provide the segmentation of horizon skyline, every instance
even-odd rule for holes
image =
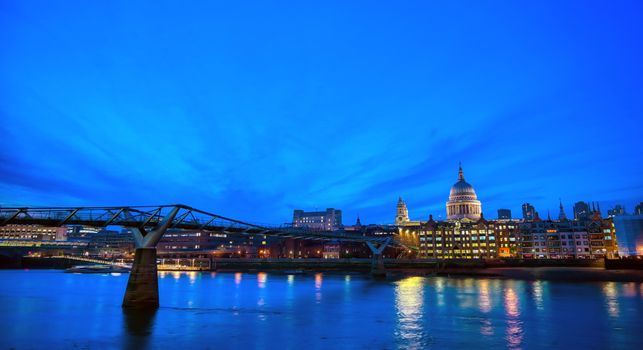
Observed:
[[[602,216],[607,217],[607,211],[613,209],[617,205],[621,205],[627,214],[631,215],[635,207],[643,201],[634,201],[631,206],[629,212],[627,205],[621,202],[614,202],[607,208],[600,209],[600,201],[595,201],[575,200],[569,204],[569,209],[563,200],[559,199],[559,204],[561,201],[568,219],[573,220],[574,216],[573,208],[576,203],[581,202],[587,203],[591,211],[595,203],[597,206],[597,210]],[[497,219],[497,211],[501,209],[507,209],[511,211],[512,219],[522,219],[522,204],[528,204],[533,205],[536,212],[542,220],[546,220],[544,212],[538,209],[539,207],[529,202],[522,202],[516,211],[513,207],[508,206],[492,209],[494,216],[485,216],[484,201],[482,201],[482,214],[486,220],[492,220]],[[434,212],[429,213],[423,218],[411,215],[413,211],[404,196],[398,196],[398,198],[403,200],[407,206],[409,213],[409,217],[411,221],[424,221],[428,220],[429,216],[433,215],[435,220],[446,220],[446,200],[445,202],[444,213],[435,214]],[[299,210],[303,210],[308,212],[315,211],[324,211],[325,209],[332,208],[342,211],[342,221],[345,217],[343,214],[347,209],[335,206],[325,206],[323,207],[306,208],[300,207],[295,207],[290,211]],[[559,211],[560,207],[556,205],[555,210],[548,208],[546,210],[553,220],[558,220]],[[154,205],[177,204],[185,205],[193,207],[197,209],[203,209],[192,206],[188,203],[141,203],[145,205]],[[364,224],[392,224],[395,220],[389,220],[392,222],[370,222],[367,220]],[[364,222],[364,218],[359,213],[355,213],[355,219],[359,218]],[[12,207],[12,205],[4,205],[0,202],[0,207]],[[460,161],[458,166],[462,167]],[[119,203],[112,203],[114,206]],[[345,221],[343,225],[348,225]],[[285,223],[291,222],[287,220]],[[348,211],[354,211],[349,209]]]

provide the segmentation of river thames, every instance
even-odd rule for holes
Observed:
[[[0,323],[2,327],[0,348],[34,349],[103,348],[286,349],[355,349],[489,348],[534,349],[542,347],[596,349],[638,349],[643,339],[643,284],[607,282],[595,283],[571,283],[471,278],[411,277],[381,282],[358,274],[321,274],[294,275],[263,273],[160,273],[159,283],[161,306],[155,313],[123,312],[121,303],[128,275],[71,274],[56,270],[0,270]]]

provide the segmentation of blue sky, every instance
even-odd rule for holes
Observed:
[[[439,2],[283,2],[178,2],[84,1],[0,1],[0,199],[1,205],[128,205],[181,203],[244,220],[276,224],[291,220],[292,209],[343,208],[345,223],[353,223],[358,212],[364,223],[393,222],[398,195],[408,202],[411,218],[444,217],[449,188],[456,181],[458,162],[462,160],[466,179],[475,186],[486,217],[495,218],[497,208],[510,208],[518,217],[521,203],[532,202],[540,213],[558,215],[558,198],[562,198],[568,213],[577,200],[599,201],[604,211],[615,203],[624,203],[629,211],[643,199],[643,141],[643,3],[639,1]]]

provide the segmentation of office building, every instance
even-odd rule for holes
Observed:
[[[618,215],[613,218],[614,227],[618,244],[618,249],[619,255],[624,257],[635,256],[643,256],[643,215]]]
[[[498,209],[498,220],[511,220],[511,210],[507,209]]]
[[[536,216],[536,212],[534,206],[533,206],[529,203],[524,203],[522,206],[522,214],[523,220],[528,221],[534,220]]]
[[[341,211],[333,208],[329,208],[325,211],[307,212],[300,210],[294,210],[293,215],[293,227],[303,227],[315,230],[324,231],[331,231],[338,230],[342,225],[342,215]]]

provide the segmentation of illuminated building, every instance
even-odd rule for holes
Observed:
[[[68,239],[73,240],[90,240],[91,236],[102,230],[99,228],[87,226],[77,225],[71,225],[67,227],[68,231],[67,232]]]
[[[104,256],[119,256],[131,253],[134,251],[134,239],[132,233],[128,230],[124,230],[120,232],[108,230],[102,230],[95,233],[91,234],[88,249],[92,251],[93,253]]]
[[[269,245],[277,238],[258,234],[253,235],[233,234],[228,234],[221,232],[217,232],[193,230],[170,229],[162,237],[157,246],[158,252],[165,255],[178,256],[184,256],[197,254],[210,253],[220,256],[235,256],[254,257],[264,255],[268,255]]]
[[[608,258],[613,258],[617,256],[618,252],[615,229],[611,218],[606,219],[602,219],[600,212],[600,208],[599,206],[595,212],[593,213],[591,221],[587,223],[587,228],[590,240],[590,248],[592,257],[597,258],[607,257]]]
[[[435,221],[431,215],[428,221],[413,229],[417,234],[419,239],[420,257],[438,259],[469,259],[496,258],[499,254],[498,229],[504,225],[505,229],[511,227],[507,232],[514,230],[514,224],[510,224],[491,221],[487,221],[483,218],[475,222],[465,220],[447,221]],[[502,252],[510,257],[509,244],[510,234],[505,234],[507,240],[506,245],[507,249]]]
[[[462,167],[460,165],[459,170],[458,181],[453,185],[450,191],[449,198],[446,204],[448,220],[468,220],[475,221],[480,219],[482,211],[480,201],[477,200],[477,196],[473,187],[473,186],[466,182],[463,173]]]
[[[537,258],[557,259],[570,258],[613,258],[617,256],[616,234],[611,219],[602,219],[596,210],[590,221],[568,220],[555,221],[538,219],[520,224],[519,228],[518,254],[520,258],[528,259]]]
[[[321,231],[334,231],[339,229],[342,225],[342,211],[332,208],[327,208],[326,211],[312,212],[306,212],[302,210],[294,210],[293,215],[293,227],[304,227]]]
[[[419,256],[423,258],[442,259],[478,259],[516,256],[515,248],[517,224],[511,221],[488,221],[484,219],[481,209],[481,204],[472,186],[465,181],[461,165],[459,169],[458,181],[452,186],[446,207],[448,221],[434,221],[431,214],[427,222],[410,222],[399,227],[398,239],[403,242],[414,243],[419,247]],[[398,201],[398,215],[400,206]],[[508,218],[512,215],[508,213]]]
[[[340,257],[340,253],[341,247],[340,242],[336,241],[332,241],[324,243],[323,248],[322,257],[325,259],[339,259]]]
[[[643,256],[643,214],[638,215],[620,215],[613,218],[613,222],[618,242],[618,251],[620,256]]]
[[[409,222],[410,220],[409,221],[408,209],[406,204],[401,197],[399,197],[397,205],[396,215],[395,220],[395,224],[400,226],[405,224]]]
[[[591,257],[589,238],[585,223],[578,221],[570,221],[558,222],[549,220],[545,221],[538,219],[531,221],[526,221],[519,224],[519,232],[518,253],[519,257],[524,259],[545,258],[587,258]]]
[[[7,225],[5,226],[0,226],[0,239],[30,240],[47,241],[67,241],[67,227],[49,227],[37,225]]]

